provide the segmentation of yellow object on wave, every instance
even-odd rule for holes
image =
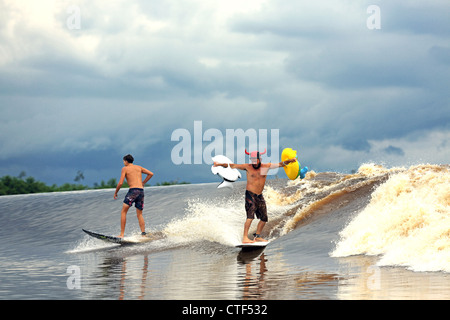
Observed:
[[[281,155],[281,161],[285,161],[293,158],[297,158],[297,161],[289,164],[286,166],[284,166],[284,169],[287,175],[290,180],[295,180],[300,174],[300,164],[298,160],[297,153],[297,151],[290,148],[285,148],[287,149],[284,149]]]

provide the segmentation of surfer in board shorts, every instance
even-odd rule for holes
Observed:
[[[245,170],[247,173],[247,182],[245,198],[245,206],[247,217],[244,227],[243,243],[268,242],[260,236],[265,225],[268,220],[266,203],[262,194],[266,181],[268,170],[282,167],[298,160],[294,159],[290,159],[283,162],[273,164],[271,163],[261,163],[261,155],[265,154],[266,150],[262,153],[256,151],[249,153],[245,150],[246,154],[251,156],[250,157],[252,164],[230,164],[231,169]],[[249,239],[248,232],[255,216],[260,220],[253,240]],[[229,164],[214,162],[214,166],[220,166],[227,168]]]
[[[125,230],[127,213],[132,204],[135,204],[138,221],[143,236],[146,236],[145,227],[145,222],[142,214],[144,205],[144,186],[153,176],[152,172],[140,166],[133,164],[134,158],[129,154],[123,157],[124,166],[121,172],[121,176],[114,195],[114,199],[117,199],[117,194],[122,186],[125,179],[126,179],[129,186],[129,190],[123,202],[121,214],[121,232],[118,238],[123,238]],[[142,174],[147,174],[145,180],[142,180]]]

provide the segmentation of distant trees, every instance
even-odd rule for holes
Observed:
[[[117,182],[115,178],[112,178],[106,183],[102,180],[100,184],[100,186],[98,183],[94,183],[94,189],[114,188],[117,186]],[[128,186],[125,181],[123,187],[128,187]]]
[[[21,194],[38,193],[53,192],[72,191],[81,190],[98,189],[115,188],[117,185],[117,180],[113,177],[105,183],[102,179],[101,184],[95,183],[94,184],[93,188],[80,184],[76,184],[66,183],[60,186],[54,185],[49,186],[42,182],[36,180],[32,177],[26,177],[26,174],[23,170],[16,178],[8,175],[0,178],[0,195],[12,195]],[[156,186],[164,186],[178,184],[189,184],[189,182],[179,182],[176,180],[174,181],[157,183]],[[84,179],[83,172],[78,171],[75,181],[79,181]],[[127,188],[129,187],[125,181],[122,188]]]
[[[187,184],[191,184],[188,182],[183,181],[179,182],[178,180],[173,180],[171,181],[164,181],[160,183],[156,183],[156,186],[163,186],[176,185]]]
[[[25,179],[19,175],[19,177],[12,177],[8,175],[0,178],[0,195],[8,195],[23,194],[34,193],[53,192],[62,191],[85,190],[89,187],[78,184],[72,184],[66,183],[60,186],[55,185],[48,186],[44,183],[36,180],[32,177],[28,177]]]

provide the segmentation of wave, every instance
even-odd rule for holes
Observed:
[[[326,232],[322,228],[334,227],[338,220],[333,220],[333,215],[341,209],[347,217],[347,223],[341,227],[334,250],[330,253],[330,257],[345,257],[355,255],[379,256],[377,266],[401,266],[417,272],[426,271],[437,271],[450,272],[450,165],[418,165],[407,168],[401,167],[387,168],[374,164],[363,164],[355,174],[346,175],[335,173],[312,173],[304,180],[289,181],[287,186],[276,190],[270,187],[266,187],[265,196],[271,214],[275,213],[275,221],[269,231],[273,238],[286,235],[295,229],[310,225],[315,221],[320,220],[322,227],[314,226],[316,232]]]
[[[366,193],[371,193],[370,189],[375,183],[380,181],[388,175],[386,171],[376,175],[365,173],[347,176],[342,174],[332,173],[317,173],[310,171],[304,180],[289,181],[286,185],[286,180],[272,180],[266,186],[263,193],[268,208],[269,220],[262,234],[270,240],[274,240],[286,234],[311,220],[316,219],[327,212],[331,212],[340,206],[345,196],[362,190]],[[208,199],[202,198],[190,200],[183,217],[177,217],[165,226],[163,232],[172,239],[178,237],[180,241],[192,243],[202,241],[216,242],[226,245],[233,246],[240,243],[242,238],[244,221],[246,215],[244,205],[244,184],[235,188],[231,196],[225,196],[221,199]],[[256,231],[257,222],[253,222],[249,233]],[[357,195],[353,195],[354,199],[359,199]]]
[[[373,192],[370,202],[365,209],[356,216],[342,231],[335,250],[331,253],[331,257],[343,257],[362,254],[380,256],[377,266],[402,266],[415,271],[441,271],[450,272],[450,171],[448,165],[419,165],[404,169],[393,175]]]
[[[450,174],[448,165],[420,165],[407,168],[399,167],[388,169],[376,164],[362,164],[356,173],[347,175],[333,172],[317,173],[311,170],[303,180],[288,181],[281,179],[268,180],[264,193],[268,209],[269,220],[262,235],[272,241],[296,231],[303,233],[301,228],[308,227],[308,232],[328,234],[332,242],[324,254],[333,257],[344,257],[356,255],[379,256],[377,264],[381,266],[402,266],[415,271],[439,271],[450,272]],[[210,186],[205,186],[199,198],[190,198],[190,191],[194,186],[173,190],[178,199],[188,199],[186,207],[162,201],[164,208],[161,212],[175,212],[170,221],[158,226],[158,230],[152,230],[164,236],[160,241],[142,246],[146,250],[163,250],[184,246],[206,247],[208,251],[220,248],[233,247],[241,242],[245,217],[244,197],[245,183],[236,183],[232,191],[211,192]],[[78,245],[76,250],[88,250],[97,248],[89,241]],[[254,221],[250,230],[250,234],[256,231],[257,221]],[[296,233],[292,233],[289,242],[295,241]],[[298,245],[300,255],[302,244],[300,239]]]
[[[358,201],[360,193],[369,194],[374,183],[381,181],[388,175],[385,169],[381,174],[363,173],[348,176],[335,173],[316,173],[312,171],[308,173],[306,179],[302,180],[290,181],[286,184],[286,180],[271,180],[265,188],[263,193],[268,208],[269,220],[262,235],[270,240],[274,240],[288,233],[296,228],[322,216],[327,212],[331,212],[346,202],[346,195],[352,195],[354,201]],[[231,196],[224,196],[221,200],[216,199],[210,200],[204,198],[196,199],[191,199],[183,217],[173,219],[162,231],[170,238],[178,237],[180,241],[195,243],[202,241],[217,242],[225,245],[234,246],[240,243],[242,238],[244,221],[246,215],[244,205],[244,185],[236,187]],[[256,231],[257,222],[253,222],[249,233]],[[377,170],[374,165],[373,170]]]

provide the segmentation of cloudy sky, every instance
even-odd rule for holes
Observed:
[[[373,162],[387,166],[407,166],[420,163],[450,163],[450,38],[449,1],[381,0],[360,1],[340,0],[305,1],[295,0],[113,0],[0,0],[0,175],[18,176],[21,171],[49,184],[73,182],[78,170],[83,171],[86,185],[119,177],[123,154],[132,153],[137,162],[155,172],[153,183],[177,179],[195,182],[217,181],[207,164],[174,164],[171,154],[178,141],[171,141],[172,132],[181,128],[190,132],[194,141],[194,121],[201,121],[203,131],[215,128],[225,136],[226,129],[279,130],[279,149],[268,151],[278,155],[285,146],[298,149],[300,162],[318,172],[327,171],[349,172],[364,163]]]

